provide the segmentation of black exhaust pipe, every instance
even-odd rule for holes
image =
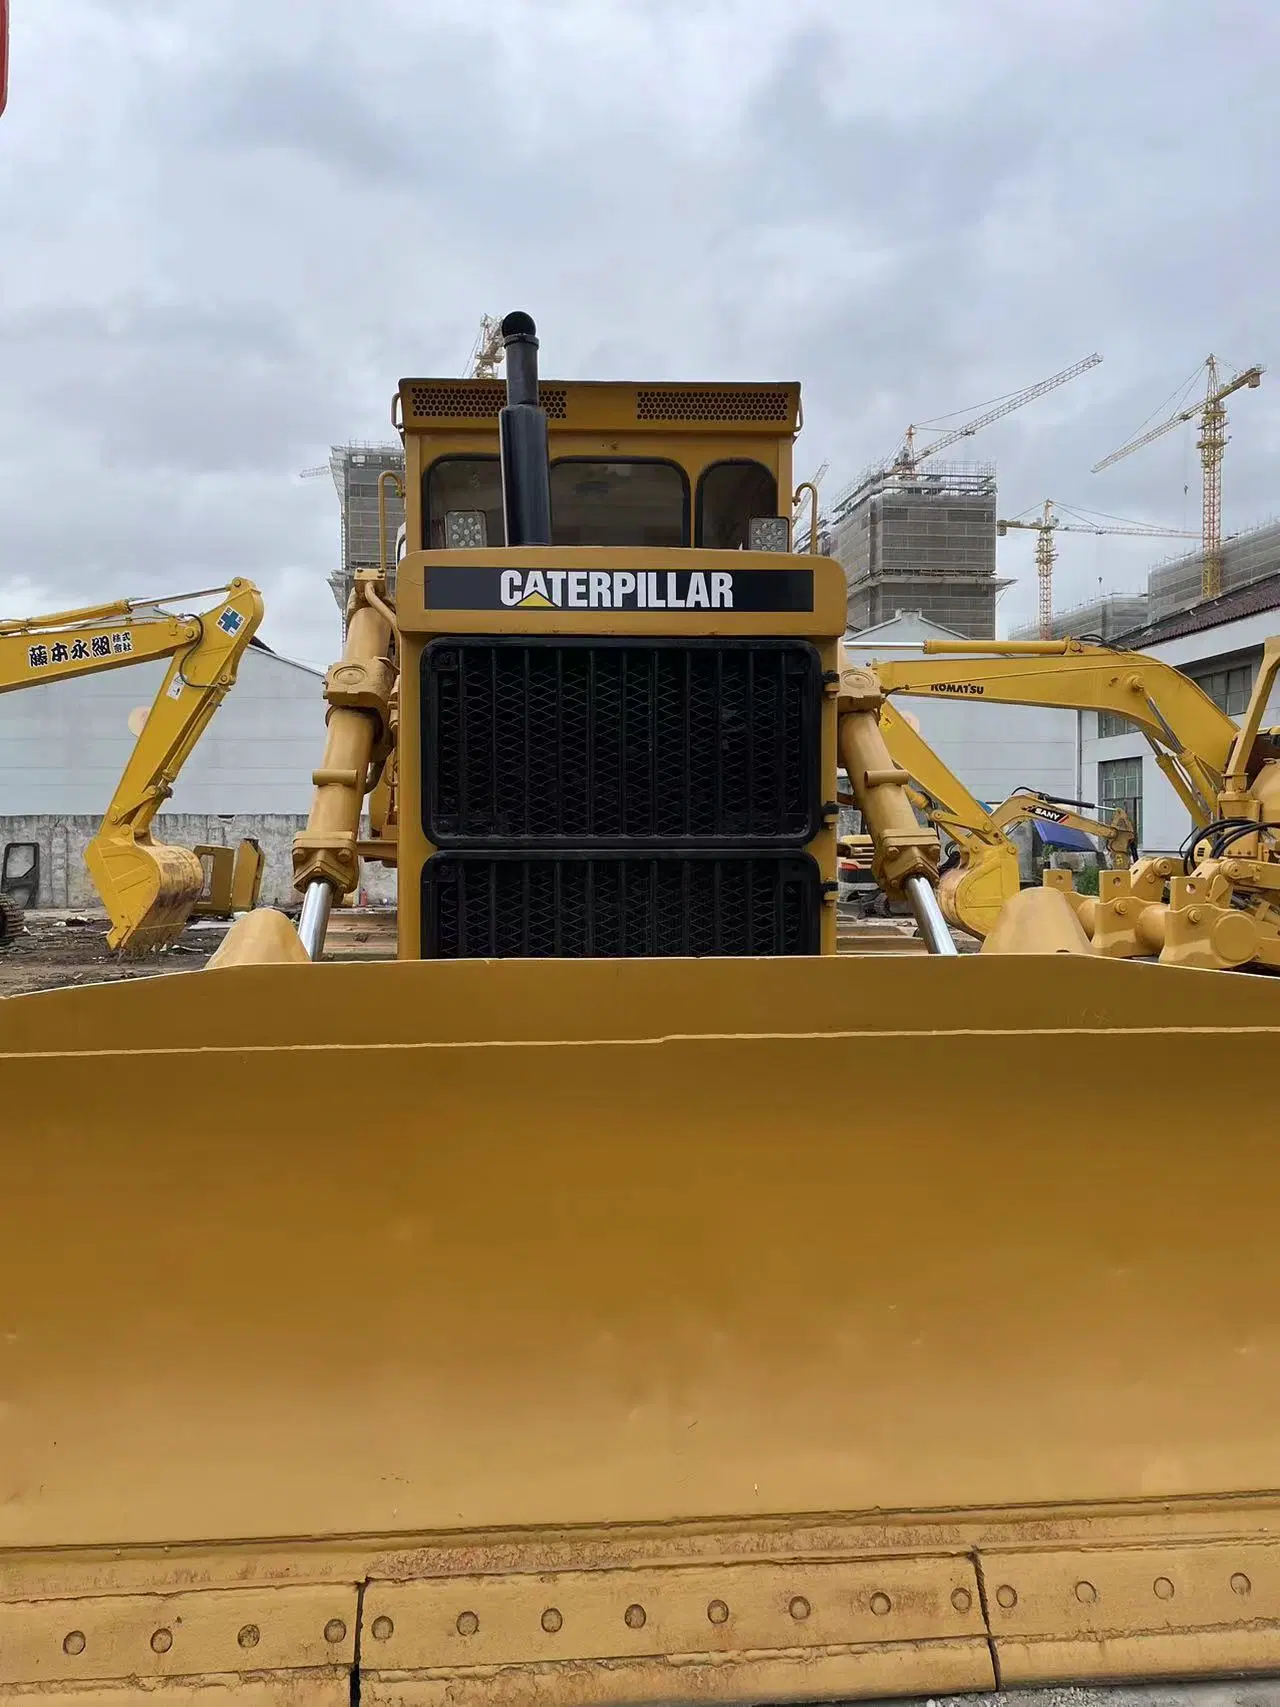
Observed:
[[[505,353],[507,401],[499,416],[500,461],[504,508],[504,533],[507,546],[551,544],[551,516],[547,417],[538,404],[537,340],[535,323],[528,314],[513,311],[501,323]]]

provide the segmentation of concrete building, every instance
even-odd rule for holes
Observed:
[[[1280,573],[1171,614],[1114,639],[1117,646],[1153,654],[1188,674],[1232,717],[1238,717],[1248,703],[1265,639],[1280,631]],[[1191,827],[1188,816],[1140,733],[1111,715],[1079,714],[1083,793],[1105,807],[1123,806],[1137,824],[1140,847],[1146,852],[1176,851]],[[1280,725],[1280,692],[1273,692],[1265,721]]]
[[[83,849],[117,788],[134,745],[130,714],[151,705],[168,665],[158,661],[0,695],[0,851],[32,842],[39,850],[39,905],[91,910],[99,905],[83,865]],[[256,836],[268,856],[263,900],[292,901],[290,850],[293,833],[304,825],[312,794],[311,776],[323,754],[325,711],[320,672],[279,656],[255,640],[241,661],[238,677],[182,772],[173,795],[152,826],[156,838],[188,846],[200,843],[234,845],[244,836]],[[26,854],[10,853],[11,872],[25,862]]]
[[[996,593],[1010,583],[996,580],[996,485],[994,464],[927,464],[912,474],[876,474],[836,503],[827,526],[831,552],[844,567],[848,591],[848,627],[862,631],[892,619],[897,610],[913,609],[953,633],[969,638],[994,638]]]
[[[341,523],[341,566],[329,576],[329,584],[344,616],[356,569],[379,567],[379,526],[378,493],[379,475],[388,471],[404,479],[404,449],[397,443],[376,444],[356,443],[331,447],[330,468],[339,499]],[[403,503],[389,481],[386,494],[387,562],[392,563],[397,532],[404,519]]]
[[[914,719],[924,739],[978,800],[992,806],[1023,786],[1074,799],[1080,797],[1077,713],[1053,708],[1007,706],[970,700],[900,697],[895,702]],[[912,652],[887,648],[917,645],[925,639],[956,639],[962,637],[914,611],[899,611],[891,620],[845,637],[846,654],[851,664],[912,656]]]

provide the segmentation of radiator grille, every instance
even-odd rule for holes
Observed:
[[[423,828],[435,845],[536,843],[807,842],[820,826],[821,672],[817,650],[802,642],[611,642],[485,638],[436,640],[424,652]]]
[[[445,853],[428,860],[423,872],[423,955],[428,958],[578,958],[800,955],[818,953],[822,898],[819,868],[807,855],[613,855]]]

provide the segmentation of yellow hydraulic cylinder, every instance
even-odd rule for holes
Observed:
[[[873,844],[873,873],[885,894],[906,895],[921,935],[931,954],[953,955],[957,952],[935,892],[941,847],[935,830],[918,823],[908,792],[909,774],[894,763],[878,720],[884,696],[875,673],[862,667],[842,670],[838,698],[838,753]]]
[[[358,884],[359,866],[356,848],[362,810],[374,760],[384,756],[388,724],[388,707],[394,683],[394,668],[390,659],[392,624],[388,607],[363,597],[362,577],[358,580],[342,661],[329,670],[324,690],[329,705],[324,763],[313,775],[315,792],[306,830],[295,837],[293,855],[295,887],[304,892],[319,882],[341,896]]]

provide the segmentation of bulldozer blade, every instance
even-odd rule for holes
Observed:
[[[94,836],[85,849],[86,866],[112,923],[106,939],[109,947],[129,956],[141,956],[171,945],[182,935],[204,886],[204,871],[199,857],[189,849],[152,841],[149,835],[127,832]]]
[[[1273,1226],[1280,1157],[1266,1112],[1223,1100],[1222,1065],[1266,1062],[1280,1043],[1280,984],[1083,956],[946,959],[250,965],[0,1002],[0,1098],[6,1117],[0,1248],[0,1567],[7,1597],[334,1579],[362,1582],[362,1665],[428,1678],[462,1667],[463,1692],[368,1697],[448,1701],[525,1700],[659,1699],[645,1665],[689,1642],[764,1669],[685,1678],[698,1697],[760,1700],[991,1687],[991,1644],[1007,1638],[1006,1678],[1077,1675],[1090,1639],[1072,1582],[1104,1582],[1118,1537],[1187,1548],[1274,1527],[1280,1514],[1280,1262]],[[1041,1598],[988,1601],[972,1562],[987,1544],[1039,1558]],[[835,1566],[864,1636],[806,1615]],[[655,1616],[634,1578],[738,1611]],[[559,1696],[539,1665],[619,1665]],[[850,1669],[864,1639],[882,1656],[909,1630],[900,1671]],[[785,1590],[782,1563],[822,1555],[813,1587]],[[1142,1617],[1171,1618],[1143,1562]],[[726,1556],[758,1586],[716,1590]],[[1055,1537],[1068,1587],[1043,1588]],[[1106,1604],[1113,1655],[1130,1613]],[[807,1642],[831,1664],[786,1668]],[[582,1592],[581,1621],[557,1601]]]

